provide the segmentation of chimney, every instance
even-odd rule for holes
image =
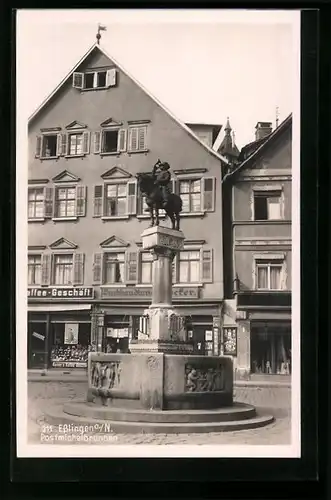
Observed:
[[[255,128],[256,129],[255,134],[255,139],[258,140],[259,140],[271,134],[272,132],[272,123],[270,122],[258,122]]]

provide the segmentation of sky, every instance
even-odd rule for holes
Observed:
[[[294,24],[299,18],[299,12],[294,11],[194,10],[177,11],[137,10],[63,10],[59,9],[35,10],[18,10],[17,25],[17,83],[24,82],[20,103],[21,118],[27,119],[70,71],[94,43],[99,21],[107,27],[107,31],[102,31],[100,45],[147,89],[183,122],[215,123],[224,125],[228,116],[235,133],[236,142],[239,148],[254,140],[255,125],[259,121],[270,121],[275,127],[276,111],[278,106],[279,123],[293,111],[296,76],[299,61],[298,34]]]

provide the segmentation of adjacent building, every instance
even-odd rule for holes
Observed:
[[[223,247],[225,298],[223,325],[223,344],[232,347],[236,369],[239,375],[245,376],[251,373],[280,374],[289,374],[291,370],[291,272],[292,265],[291,250],[291,213],[292,201],[291,194],[292,172],[292,115],[291,115],[273,131],[271,123],[259,122],[256,126],[256,140],[243,148],[238,157],[235,168],[228,168],[223,180],[223,228],[224,240]]]
[[[173,176],[172,188],[183,200],[181,227],[186,237],[185,247],[173,264],[173,300],[176,307],[186,316],[188,335],[193,340],[195,353],[219,355],[221,348],[222,309],[224,300],[222,210],[222,172],[229,161],[212,147],[221,129],[220,125],[183,124],[167,110],[98,45],[94,45],[29,120],[28,195],[28,367],[85,367],[89,349],[127,351],[130,339],[137,336],[143,312],[151,301],[152,265],[150,253],[143,251],[140,236],[149,223],[145,203],[137,188],[136,173],[150,171],[158,159],[169,162]],[[236,231],[235,238],[242,238],[246,235]]]

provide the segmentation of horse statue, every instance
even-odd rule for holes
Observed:
[[[151,219],[151,226],[159,226],[159,210],[164,209],[166,214],[170,219],[172,223],[172,229],[179,230],[180,228],[180,213],[182,209],[182,201],[180,196],[170,192],[170,180],[169,165],[158,160],[158,161],[154,166],[152,173],[140,173],[136,175],[140,191],[145,197],[146,203],[150,213]]]

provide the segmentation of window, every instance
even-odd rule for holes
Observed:
[[[116,85],[116,81],[117,73],[115,68],[97,71],[90,71],[86,73],[74,72],[73,77],[72,84],[75,88],[83,90],[88,90],[100,88],[106,88],[111,87]]]
[[[179,253],[179,283],[198,283],[200,276],[200,251],[183,251]]]
[[[124,252],[122,253],[106,253],[104,257],[104,283],[106,284],[125,283],[125,256]]]
[[[256,288],[259,290],[278,290],[282,289],[282,279],[283,261],[279,260],[277,261],[269,262],[261,260],[256,260]]]
[[[179,180],[179,193],[181,197],[183,204],[182,211],[188,213],[197,212],[201,212],[201,180],[200,179],[196,180]]]
[[[153,260],[152,254],[149,252],[141,252],[140,257],[141,266],[140,273],[140,282],[144,284],[148,284],[152,283]]]
[[[40,285],[41,283],[41,255],[29,255],[28,258],[28,285]]]
[[[254,192],[254,220],[277,220],[281,219],[281,192]]]
[[[77,133],[73,134],[69,134],[69,149],[68,154],[71,155],[79,155],[83,154],[83,133]]]
[[[44,158],[56,157],[57,155],[57,142],[58,134],[51,134],[47,135],[43,135],[42,137],[42,141],[41,156]]]
[[[60,188],[56,188],[56,192],[55,205],[56,203],[55,212],[55,217],[72,217],[76,215],[76,187],[62,187]]]
[[[129,128],[129,145],[128,149],[130,153],[131,152],[146,151],[147,147],[147,127],[145,124],[144,126],[140,126],[134,127]]]
[[[102,147],[102,151],[103,153],[116,152],[118,151],[118,140],[119,130],[111,130],[107,131],[104,131],[103,134]]]
[[[54,255],[54,269],[53,280],[55,285],[71,285],[73,280],[73,254],[64,254],[62,255]]]
[[[106,187],[106,199],[105,216],[120,216],[126,214],[127,200],[127,184],[108,184]]]
[[[39,218],[44,218],[44,188],[28,188],[28,219]]]

